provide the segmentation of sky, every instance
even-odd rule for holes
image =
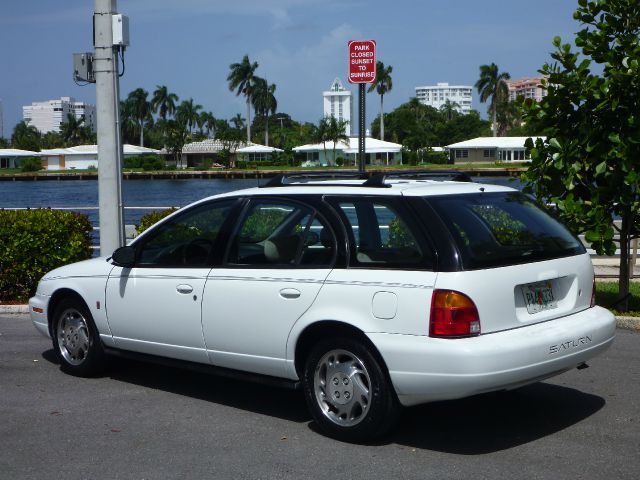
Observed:
[[[256,74],[277,85],[278,111],[287,113],[296,120],[317,123],[322,116],[322,94],[337,76],[353,93],[357,111],[357,86],[347,83],[347,41],[374,39],[377,43],[377,59],[392,67],[393,89],[384,97],[385,113],[414,97],[416,86],[444,83],[473,86],[479,77],[479,65],[495,63],[514,78],[534,75],[550,57],[554,35],[571,42],[580,25],[572,18],[578,0],[447,0],[184,0],[118,0],[117,11],[130,17],[130,45],[125,52],[125,74],[120,80],[121,97],[140,86],[151,94],[157,85],[165,85],[183,100],[191,99],[218,118],[229,119],[239,113],[246,117],[245,100],[229,90],[227,79],[230,64],[240,61],[245,54],[259,65]],[[90,0],[1,0],[0,5],[0,97],[3,109],[3,137],[9,138],[15,124],[22,120],[22,105],[68,96],[95,104],[95,85],[77,86],[72,79],[72,53],[92,51],[92,18],[94,2]],[[368,124],[379,112],[379,95],[367,94],[366,107]],[[485,117],[486,105],[479,103],[475,89],[473,107]]]

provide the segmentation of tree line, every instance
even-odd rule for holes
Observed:
[[[135,88],[120,104],[121,133],[124,142],[159,149],[164,148],[178,158],[185,143],[211,138],[219,139],[230,153],[244,142],[264,143],[290,152],[294,146],[310,143],[334,142],[334,159],[336,142],[347,139],[345,133],[345,121],[330,117],[322,118],[316,123],[294,121],[289,114],[278,112],[276,85],[257,75],[259,64],[245,55],[241,61],[230,65],[227,79],[229,91],[245,98],[247,109],[245,118],[239,113],[229,119],[217,118],[192,98],[182,100],[165,85],[158,85],[151,94],[143,88]],[[438,110],[422,104],[415,97],[385,115],[383,97],[393,89],[392,77],[393,67],[378,60],[376,80],[367,90],[380,96],[380,112],[370,127],[374,137],[401,144],[411,153],[434,146],[441,146],[479,136],[487,135],[492,125],[494,135],[519,135],[528,133],[522,123],[521,107],[516,102],[509,102],[505,80],[510,78],[508,73],[501,73],[495,64],[480,66],[480,78],[476,84],[482,102],[489,102],[488,112],[493,121],[487,123],[475,110],[466,116],[460,113],[459,105],[448,101]],[[21,122],[15,126],[10,144],[16,148],[38,151],[44,148],[64,147],[86,143],[95,143],[95,134],[79,119],[70,114],[59,132],[40,133],[31,125]],[[9,142],[0,139],[0,145],[8,146]]]

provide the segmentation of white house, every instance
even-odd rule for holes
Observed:
[[[236,149],[236,153],[239,157],[239,160],[248,161],[252,162],[255,161],[265,161],[270,160],[274,153],[279,153],[284,152],[284,150],[274,147],[256,144],[251,145],[246,147]]]
[[[38,157],[40,153],[31,151],[16,149],[0,149],[0,169],[19,168],[20,166],[20,159],[27,157]]]
[[[76,147],[50,149],[35,153],[35,156],[41,157],[44,169],[49,170],[84,170],[98,167],[98,145],[81,145]],[[126,144],[123,147],[123,153],[125,158],[141,155],[150,154],[158,154],[160,150]]]
[[[478,137],[473,139],[452,144],[445,147],[448,151],[450,161],[454,163],[489,163],[497,161],[510,162],[519,162],[530,161],[530,157],[526,154],[525,143],[528,138],[532,138],[534,144],[538,138],[543,140],[547,137]]]
[[[346,160],[345,164],[356,164],[357,155],[359,151],[358,141],[358,137],[350,137],[347,142],[343,141],[336,143],[335,154],[335,160],[333,157],[333,151],[334,143],[330,141],[322,143],[303,145],[292,149],[297,153],[302,153],[306,155],[306,160],[302,165],[309,166],[331,166],[336,165],[336,159],[341,157]],[[402,164],[402,155],[401,153],[402,145],[395,143],[384,141],[370,137],[365,137],[365,144],[366,164],[371,165],[383,165]]]

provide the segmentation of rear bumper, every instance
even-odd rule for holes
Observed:
[[[392,381],[401,403],[407,406],[439,400],[460,398],[486,392],[514,388],[548,378],[573,368],[601,353],[611,345],[615,336],[615,318],[610,312],[600,307],[595,307],[569,316],[521,328],[463,339],[439,339],[422,336],[414,336],[372,333],[367,334],[379,350],[385,361]]]

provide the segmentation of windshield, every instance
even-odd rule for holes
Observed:
[[[474,269],[494,267],[544,260],[585,253],[584,246],[561,223],[535,205],[533,201],[519,192],[504,192],[500,193],[482,193],[452,196],[427,197],[427,201],[432,205],[449,229],[458,246],[465,269]]]

